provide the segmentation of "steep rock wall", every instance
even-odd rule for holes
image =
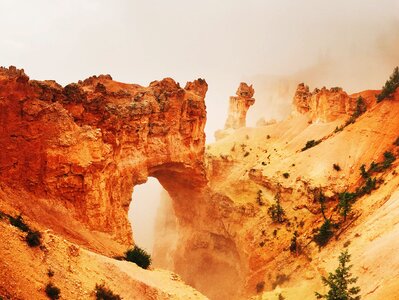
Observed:
[[[190,175],[198,187],[204,186],[206,182],[203,172],[204,132],[206,117],[204,99],[207,88],[206,82],[200,79],[188,84],[184,90],[170,78],[153,82],[147,87],[113,81],[109,75],[95,76],[75,84],[69,84],[64,88],[52,81],[32,81],[21,70],[11,67],[0,69],[0,177],[3,183],[17,188],[21,187],[35,194],[60,200],[86,227],[115,235],[118,240],[126,244],[131,243],[131,230],[126,216],[134,185],[145,182],[147,177],[164,170],[165,177],[184,177]]]
[[[51,205],[63,205],[68,214],[73,216],[83,227],[109,235],[127,247],[133,243],[130,225],[126,217],[134,186],[145,182],[149,176],[156,177],[170,195],[177,220],[178,241],[173,256],[173,268],[185,281],[215,299],[232,299],[239,294],[244,281],[242,269],[244,265],[232,237],[232,233],[226,230],[224,221],[231,214],[230,199],[212,191],[208,185],[204,163],[204,130],[206,115],[204,99],[207,89],[206,81],[200,79],[186,85],[184,89],[170,78],[153,82],[147,87],[113,81],[109,75],[96,76],[62,87],[53,81],[30,81],[23,70],[0,68],[0,182],[9,189],[21,189],[31,195],[29,207],[39,196]],[[70,224],[65,224],[65,230],[59,234],[66,237],[75,235]],[[51,220],[43,226],[56,230]],[[95,248],[99,253],[107,253],[106,249]]]

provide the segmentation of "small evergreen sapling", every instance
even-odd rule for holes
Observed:
[[[385,84],[383,87],[381,92],[377,97],[377,102],[380,102],[386,98],[390,98],[395,91],[396,91],[397,87],[399,87],[399,68],[397,67],[396,66],[393,72],[388,81],[387,80]]]
[[[271,205],[268,210],[268,213],[271,218],[273,221],[274,222],[283,223],[285,220],[285,212],[280,203],[280,193],[277,193],[275,197],[275,199],[276,203]]]
[[[352,285],[356,283],[358,278],[353,276],[350,272],[352,265],[348,265],[350,261],[350,256],[346,250],[340,254],[339,259],[339,265],[334,273],[329,273],[328,278],[322,276],[323,285],[329,287],[329,291],[325,294],[315,293],[317,299],[338,300],[360,300],[359,291],[360,293],[360,288]]]
[[[314,235],[313,240],[321,247],[322,247],[326,245],[333,235],[332,224],[330,220],[328,219],[327,218],[319,229],[318,233]]]

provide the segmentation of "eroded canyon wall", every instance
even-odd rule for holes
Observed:
[[[203,174],[204,130],[206,118],[204,99],[207,89],[206,81],[200,79],[186,85],[185,90],[170,78],[153,82],[147,87],[116,82],[108,75],[96,76],[62,87],[53,81],[31,81],[22,70],[11,67],[0,70],[0,178],[3,183],[17,188],[21,187],[37,195],[58,200],[73,211],[79,221],[90,228],[115,235],[118,240],[126,244],[132,243],[131,230],[127,218],[127,212],[134,185],[145,182],[147,177],[164,170],[166,176],[189,176],[196,179],[197,186],[203,186],[206,182]]]
[[[204,162],[205,127],[206,115],[204,99],[207,89],[207,83],[201,79],[187,83],[184,89],[171,78],[153,82],[147,87],[116,82],[108,75],[95,76],[63,87],[52,81],[31,81],[24,71],[11,67],[0,69],[0,178],[3,185],[17,190],[22,189],[32,196],[27,200],[31,206],[40,197],[51,205],[61,205],[84,227],[107,234],[127,247],[133,243],[130,225],[126,217],[134,186],[146,181],[149,176],[156,177],[172,198],[174,212],[178,220],[177,229],[179,236],[173,258],[173,269],[188,283],[216,299],[231,298],[238,295],[244,281],[242,269],[245,265],[242,260],[230,233],[225,228],[224,220],[231,212],[229,199],[209,189]],[[60,235],[68,237],[75,236],[72,227],[66,223]],[[95,251],[107,253],[105,243],[102,250],[101,243]],[[45,226],[57,231],[51,220]],[[237,282],[233,290],[232,282]]]

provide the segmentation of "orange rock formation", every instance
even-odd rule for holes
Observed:
[[[249,107],[255,103],[255,99],[252,98],[254,94],[254,90],[252,86],[253,85],[249,86],[245,83],[241,82],[237,90],[236,95],[238,96],[231,96],[230,99],[228,117],[225,125],[225,129],[230,129],[228,128],[237,129],[246,126],[246,115]]]
[[[253,85],[249,86],[245,83],[241,82],[236,92],[236,96],[231,96],[229,104],[228,116],[226,120],[225,127],[223,130],[219,130],[215,132],[215,136],[216,140],[222,139],[236,130],[236,129],[241,128],[246,126],[246,117],[248,109],[255,103],[255,99],[253,98],[254,92]]]
[[[0,120],[1,124],[0,141],[0,177],[5,199],[19,212],[33,220],[40,220],[39,225],[88,248],[109,255],[118,255],[133,243],[131,230],[127,215],[134,185],[146,182],[148,176],[156,177],[173,199],[173,208],[179,221],[179,243],[174,254],[174,269],[189,283],[203,291],[223,297],[232,293],[228,288],[233,280],[241,277],[237,249],[222,246],[233,242],[225,235],[223,223],[213,223],[223,212],[219,211],[218,195],[208,189],[204,161],[204,129],[206,118],[204,99],[207,88],[206,81],[199,79],[186,85],[184,89],[170,78],[153,82],[147,87],[113,81],[109,75],[96,76],[62,87],[53,81],[39,81],[29,80],[22,70],[11,67],[0,69]],[[11,189],[25,195],[16,199],[10,196]],[[211,281],[220,281],[220,287],[209,286]]]
[[[131,243],[131,229],[126,217],[134,185],[145,182],[148,176],[158,176],[161,182],[174,175],[184,181],[189,174],[191,178],[197,178],[196,185],[204,185],[203,158],[205,137],[203,129],[206,119],[204,99],[207,88],[206,82],[200,79],[188,84],[185,90],[170,78],[152,82],[148,88],[116,82],[108,75],[95,76],[75,84],[69,84],[64,88],[52,81],[30,81],[23,71],[12,68],[0,70],[0,118],[1,122],[0,143],[1,150],[0,159],[1,181],[6,184],[22,187],[36,195],[57,199],[71,209],[80,221],[91,229],[115,234],[118,240],[126,244]]]
[[[302,114],[307,113],[312,121],[331,122],[341,117],[353,114],[356,108],[357,98],[349,96],[342,88],[336,87],[329,89],[324,88],[320,89],[316,89],[312,92],[309,91],[309,87],[301,82],[298,86],[293,100],[296,110]],[[367,104],[370,106],[371,102]]]
[[[43,294],[37,286],[49,262],[59,267],[59,272],[74,282],[73,286],[66,284],[70,298],[77,294],[73,287],[80,284],[85,292],[89,288],[90,272],[95,272],[96,281],[109,272],[118,279],[121,271],[137,289],[133,292],[118,281],[111,281],[112,287],[127,297],[158,297],[166,300],[171,292],[176,299],[200,299],[204,297],[187,290],[181,282],[176,282],[176,293],[169,288],[170,280],[179,281],[172,275],[156,271],[145,273],[131,270],[129,265],[100,255],[110,256],[121,253],[132,241],[127,212],[134,185],[145,182],[148,176],[156,177],[171,197],[173,205],[165,205],[164,210],[175,213],[177,221],[164,218],[157,234],[177,232],[175,251],[160,262],[172,268],[186,282],[213,299],[247,299],[257,294],[273,299],[280,293],[289,300],[299,296],[305,299],[313,297],[314,291],[322,289],[320,275],[330,271],[341,249],[348,247],[353,256],[354,272],[358,276],[364,299],[388,299],[398,291],[399,263],[392,249],[399,249],[399,214],[397,209],[399,180],[397,160],[382,172],[374,174],[377,189],[361,197],[353,204],[351,214],[344,221],[337,210],[338,192],[354,191],[365,181],[359,173],[360,166],[382,161],[387,150],[399,156],[396,139],[399,128],[399,91],[390,99],[376,104],[375,95],[379,91],[367,91],[350,95],[338,88],[316,90],[312,94],[304,84],[300,84],[294,98],[296,112],[284,121],[254,128],[244,128],[246,112],[253,101],[253,88],[242,84],[232,99],[231,113],[226,126],[236,134],[225,135],[204,150],[204,129],[206,116],[204,99],[207,88],[205,81],[199,80],[189,83],[183,89],[171,79],[153,82],[147,87],[116,82],[107,75],[92,77],[81,82],[62,87],[52,81],[31,81],[22,70],[2,68],[0,74],[0,211],[15,215],[21,211],[29,222],[44,232],[44,250],[31,255],[32,263],[20,262],[12,254],[30,250],[16,236],[15,229],[4,222],[0,214],[1,237],[12,242],[0,244],[0,256],[5,257],[0,266],[0,293],[22,296]],[[324,221],[316,195],[321,191],[326,197],[324,212],[335,223],[340,225],[326,247],[319,248],[313,241],[314,234]],[[271,221],[268,211],[278,195],[287,219],[281,224]],[[359,95],[367,106],[367,111],[347,123],[356,109]],[[40,270],[31,281],[15,269]],[[301,251],[290,252],[290,244],[295,231]],[[155,242],[159,253],[170,240],[159,239]],[[19,277],[23,285],[15,284],[5,289],[9,274],[17,283]],[[319,141],[313,147],[301,152],[309,140]],[[22,286],[29,291],[21,294]],[[92,257],[93,266],[87,265]],[[341,170],[333,169],[337,163]],[[41,261],[34,260],[40,254]]]

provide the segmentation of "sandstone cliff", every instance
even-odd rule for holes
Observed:
[[[63,88],[54,82],[30,81],[22,70],[2,68],[0,72],[0,118],[1,122],[0,143],[0,176],[2,183],[10,186],[21,187],[37,196],[54,199],[72,209],[78,220],[90,229],[114,234],[118,240],[125,244],[131,243],[131,233],[127,218],[127,212],[134,185],[146,181],[146,177],[165,171],[184,178],[184,173],[196,177],[198,185],[204,184],[202,160],[204,149],[204,128],[206,117],[204,99],[207,88],[206,82],[200,79],[182,88],[170,78],[153,82],[147,88],[113,81],[109,75],[95,76],[75,84],[71,84]]]
[[[176,230],[179,238],[173,257],[172,270],[177,272],[186,282],[215,299],[235,298],[239,296],[244,285],[246,263],[224,222],[234,212],[230,207],[232,203],[229,198],[211,189],[208,183],[204,158],[204,128],[206,117],[204,99],[207,88],[206,82],[200,79],[186,85],[184,89],[170,78],[153,82],[147,87],[113,81],[109,75],[96,76],[62,87],[53,81],[39,81],[29,80],[22,70],[12,67],[0,69],[0,145],[3,150],[0,154],[1,199],[11,207],[6,212],[21,213],[28,218],[37,222],[37,227],[42,230],[50,229],[56,234],[86,248],[108,256],[121,255],[133,241],[130,226],[127,220],[127,212],[135,185],[145,182],[148,176],[156,177],[172,198],[172,206],[178,222]],[[241,88],[240,97],[248,97],[247,90]],[[237,282],[233,290],[232,282]]]
[[[148,176],[155,176],[170,192],[178,195],[187,202],[175,203],[176,212],[182,223],[192,223],[194,205],[186,199],[197,200],[186,196],[206,184],[203,162],[205,136],[204,129],[206,118],[204,99],[207,89],[206,81],[200,79],[186,85],[184,89],[171,78],[153,82],[147,87],[116,82],[108,75],[93,76],[85,80],[62,87],[53,81],[31,81],[22,69],[11,68],[0,68],[0,191],[1,199],[14,214],[21,213],[28,218],[37,222],[37,227],[44,230],[50,229],[56,234],[84,247],[106,255],[121,255],[133,242],[130,224],[126,218],[134,185],[145,182]],[[179,189],[182,184],[186,189]],[[10,265],[3,274],[10,270]]]

